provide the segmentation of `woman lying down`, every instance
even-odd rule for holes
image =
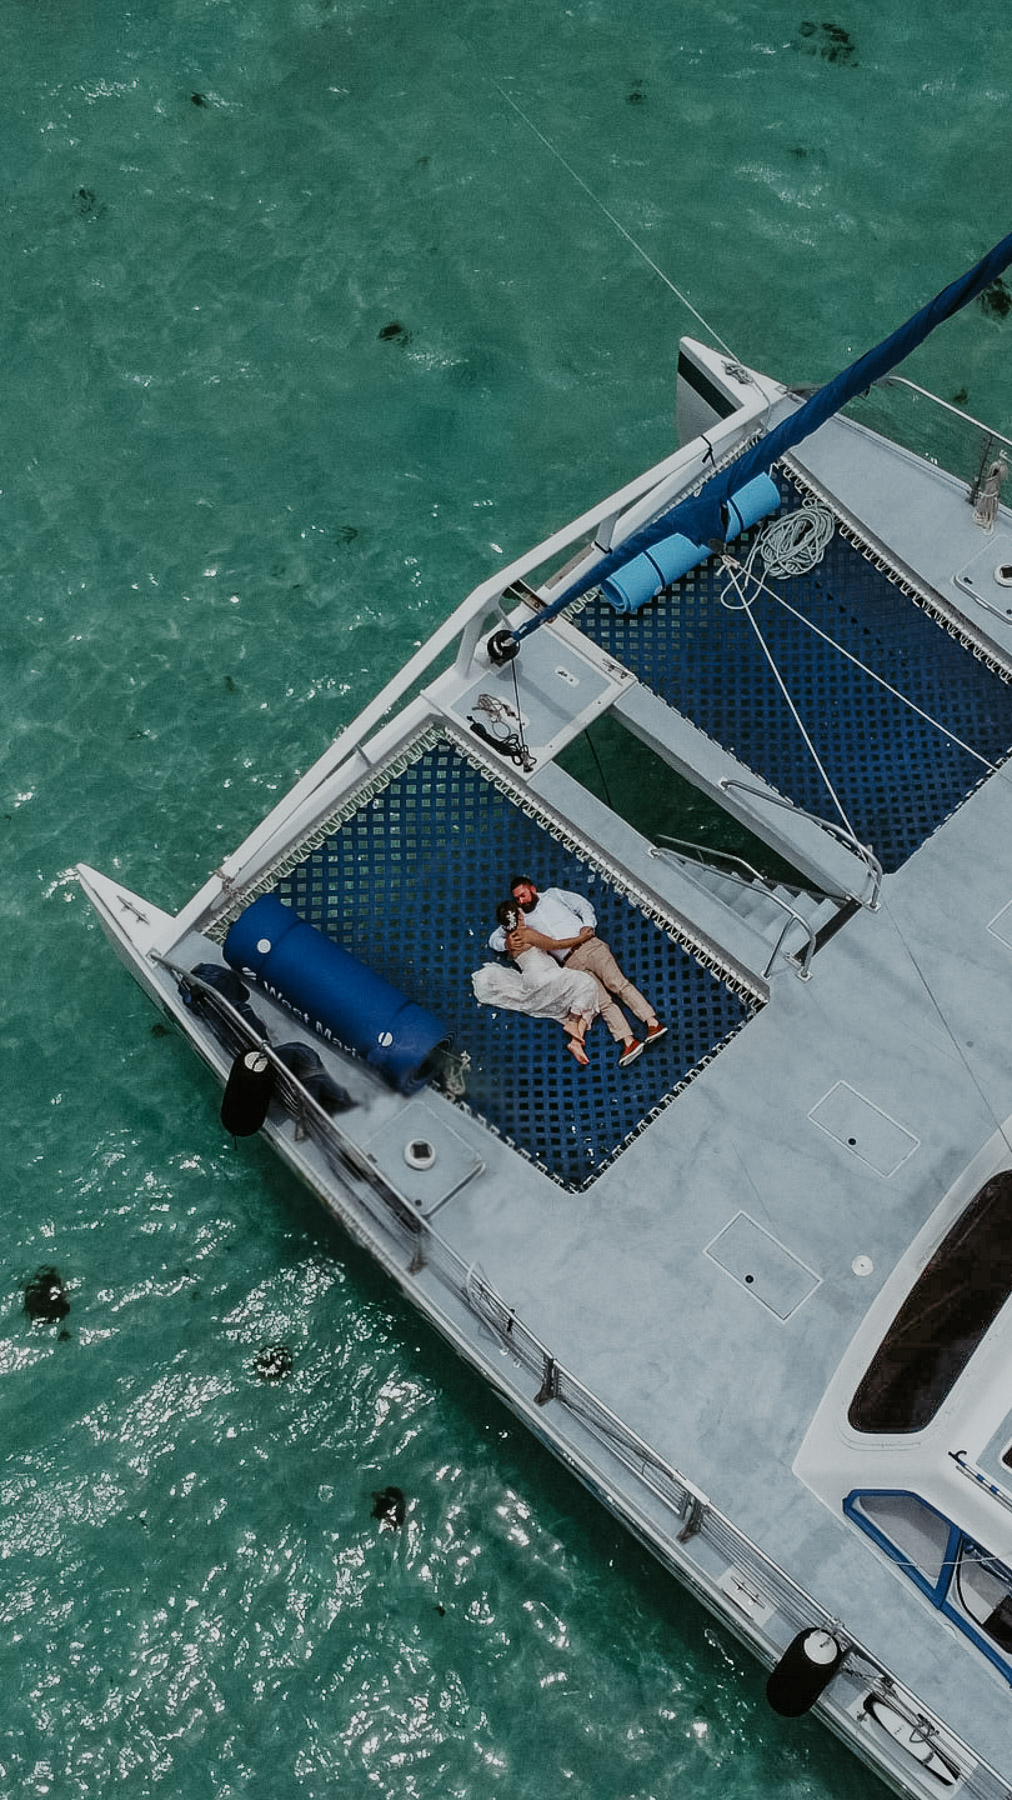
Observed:
[[[482,1004],[516,1011],[561,1023],[567,1038],[567,1047],[581,1068],[590,1063],[584,1045],[586,1034],[607,995],[595,976],[583,970],[570,970],[558,963],[547,949],[532,946],[515,950],[509,942],[520,923],[520,912],[515,900],[501,902],[496,911],[497,922],[506,933],[507,947],[515,965],[511,968],[488,963],[472,974],[472,986],[476,999]],[[556,951],[570,950],[594,932],[585,926],[577,936],[552,941]]]

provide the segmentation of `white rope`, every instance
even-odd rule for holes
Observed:
[[[755,584],[755,592],[748,597],[738,589],[744,610],[749,612],[760,592],[764,592],[830,648],[851,663],[870,679],[985,768],[991,774],[997,773],[999,766],[963,740],[909,697],[815,624],[812,620],[792,606],[784,597],[754,574],[751,567],[752,557],[757,546],[754,545],[744,572]]]
[[[806,573],[820,561],[836,527],[831,511],[815,502],[807,502],[794,514],[786,514],[768,524],[753,544],[741,569],[742,580],[733,578],[729,585],[734,587],[741,609],[747,612],[759,636],[750,612],[762,592],[783,607],[789,614],[870,679],[994,775],[999,767],[970,745],[824,631],[755,572],[754,563],[761,556],[767,576],[798,575]],[[802,512],[807,515],[806,526],[795,535],[786,529]],[[731,608],[726,587],[720,595],[722,604]],[[760,642],[776,673],[771,657],[760,635]],[[825,774],[816,756],[815,760],[825,780]]]
[[[835,531],[835,519],[830,509],[814,501],[810,501],[772,521],[766,526],[756,545],[767,573],[774,577],[788,577],[806,574],[821,561]]]
[[[738,572],[747,580],[750,572],[747,567],[737,564],[726,555],[723,562],[729,576],[729,585],[734,588],[782,695],[844,826],[854,841],[858,841],[857,836],[815,747],[813,739],[805,726],[753,615],[752,606],[763,586],[761,582],[756,582],[756,592],[750,597],[746,594]],[[720,598],[725,605],[726,587]]]

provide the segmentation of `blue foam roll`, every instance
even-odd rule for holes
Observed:
[[[360,1055],[402,1093],[410,1093],[425,1085],[430,1076],[435,1052],[450,1045],[450,1036],[441,1022],[351,955],[270,893],[250,905],[229,929],[222,951],[230,966],[250,973],[271,995],[324,1038],[333,1039]]]
[[[679,533],[675,533],[651,545],[647,553],[656,566],[663,586],[669,586],[706,559],[710,553],[708,549],[695,543]]]
[[[728,521],[726,540],[730,541],[746,529],[780,509],[781,497],[775,483],[768,474],[763,473],[755,477],[727,500]]]
[[[657,566],[648,554],[642,553],[625,565],[615,570],[602,584],[602,592],[614,609],[622,613],[634,612],[654,597],[662,583]]]
[[[602,584],[602,592],[616,611],[627,613],[635,612],[652,599],[663,588],[672,584],[707,558],[709,551],[679,533],[673,533],[613,572]]]

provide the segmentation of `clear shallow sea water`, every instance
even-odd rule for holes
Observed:
[[[486,574],[671,447],[676,339],[695,322],[604,214],[606,207],[741,357],[793,380],[819,380],[878,338],[1009,229],[1010,52],[1006,1],[850,0],[826,22],[780,0],[434,6],[430,0],[151,0],[151,4],[0,0],[6,79],[0,122],[0,591],[3,686],[0,913],[6,928],[0,1050],[6,1122],[0,1298],[0,1794],[69,1796],[385,1795],[646,1800],[864,1795],[872,1781],[813,1724],[785,1725],[765,1709],[760,1670],[523,1434],[256,1144],[223,1140],[216,1091],[108,954],[71,875],[85,859],[173,911],[457,601]],[[1012,417],[1012,324],[974,308],[926,346],[909,372],[1000,425]],[[63,1330],[26,1319],[23,1283],[47,1262],[63,1273],[72,1305]],[[281,1341],[293,1351],[292,1378],[270,1387],[255,1378],[256,1351]],[[372,1492],[395,1483],[408,1497],[400,1532],[371,1518]]]

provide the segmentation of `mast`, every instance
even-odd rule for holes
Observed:
[[[569,586],[549,605],[513,631],[498,631],[489,642],[489,654],[497,663],[511,659],[522,641],[581,595],[655,543],[677,531],[701,546],[725,538],[727,501],[757,475],[767,472],[780,457],[815,431],[846,404],[896,367],[942,323],[972,302],[1012,263],[1012,232],[969,269],[878,344],[821,386],[800,408],[708,480],[698,494],[681,502],[627,539]]]

